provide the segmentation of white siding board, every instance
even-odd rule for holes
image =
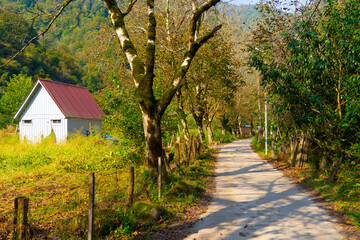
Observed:
[[[29,104],[27,108],[25,110],[22,117],[20,118],[45,118],[43,117],[57,119],[64,118],[64,116],[51,97],[43,87],[41,87],[34,95],[31,99]]]
[[[63,123],[65,118],[51,97],[43,87],[40,87],[38,91],[29,99],[29,103],[20,118],[20,135],[21,139],[25,138],[30,141],[35,142],[39,142],[42,137],[45,138],[50,135],[51,131],[54,130],[56,142],[60,142],[66,138],[66,125]],[[50,121],[54,119],[60,119],[62,123],[57,125],[58,126],[53,126],[52,121]],[[31,120],[33,124],[29,125],[23,123],[23,120]]]

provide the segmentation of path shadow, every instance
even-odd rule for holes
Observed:
[[[323,210],[320,211],[311,199],[311,195],[307,194],[306,191],[286,177],[281,173],[274,179],[255,182],[252,178],[252,173],[263,174],[273,174],[270,172],[279,172],[254,154],[253,160],[257,161],[253,165],[227,172],[216,173],[216,182],[221,181],[221,177],[230,177],[231,180],[224,185],[226,189],[218,189],[204,218],[197,221],[192,221],[165,229],[168,232],[174,232],[171,236],[166,233],[162,239],[161,234],[156,236],[156,239],[178,240],[183,239],[194,239],[192,234],[202,230],[215,231],[215,236],[207,236],[206,234],[199,239],[222,239],[226,240],[237,239],[251,239],[255,238],[260,239],[262,235],[271,236],[264,239],[319,239],[314,231],[313,227],[319,225],[324,226],[322,239],[335,239],[331,231],[326,232],[331,223],[337,223],[337,221],[327,216]],[[235,142],[233,146],[226,145],[222,148],[217,161],[231,161],[231,156],[225,155],[229,151],[245,153],[249,152],[253,153],[247,141],[238,144]],[[240,182],[244,187],[240,189],[241,193],[230,190],[239,187]],[[231,233],[231,237],[227,235]]]

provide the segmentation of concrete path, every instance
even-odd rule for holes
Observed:
[[[279,171],[274,168],[252,151],[249,138],[231,143],[222,147],[217,160],[216,175],[216,191],[207,212],[203,215],[201,220],[195,225],[191,235],[185,238],[189,240],[222,239],[259,239],[263,240],[268,239],[276,240],[285,239],[306,240],[310,239],[319,240],[339,240],[344,238],[340,235],[340,227],[336,224],[336,220],[330,217],[327,212],[321,209],[311,200],[312,196],[299,187]]]

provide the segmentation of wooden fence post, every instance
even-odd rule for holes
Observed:
[[[89,218],[88,225],[88,240],[93,240],[94,230],[94,214],[95,196],[95,177],[94,173],[92,173],[90,174],[89,183],[89,213],[88,220]]]
[[[134,166],[130,166],[130,172],[129,181],[128,198],[128,203],[129,205],[133,203],[134,189]]]
[[[16,240],[22,240],[27,238],[30,236],[27,236],[28,232],[28,219],[27,215],[29,204],[29,199],[24,197],[18,197],[16,198],[15,199],[15,206],[14,227],[14,232],[13,239]]]
[[[160,201],[161,197],[161,157],[159,157],[158,160],[158,198]]]

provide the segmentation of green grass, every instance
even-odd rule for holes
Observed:
[[[189,206],[196,204],[198,196],[211,175],[214,160],[208,160],[211,156],[211,150],[207,149],[195,163],[191,163],[192,169],[184,165],[183,170],[188,176],[184,177],[177,172],[170,176],[170,181],[163,184],[162,195],[164,196],[174,181],[186,181],[199,191],[172,201],[157,200],[157,187],[150,179],[143,155],[137,148],[126,142],[120,141],[119,145],[114,145],[98,136],[85,137],[79,134],[72,135],[66,143],[56,144],[53,139],[49,138],[37,143],[20,142],[18,135],[11,134],[14,129],[0,130],[0,239],[11,239],[14,203],[16,197],[23,196],[30,199],[28,218],[34,239],[85,239],[87,234],[88,194],[89,173],[95,172],[96,183],[95,234],[96,239],[131,239],[142,234],[144,237],[157,229],[166,227],[172,218],[181,218]],[[128,170],[131,165],[135,165],[135,201],[158,201],[165,208],[168,215],[155,224],[139,224],[127,209]],[[193,172],[197,168],[201,169]]]

